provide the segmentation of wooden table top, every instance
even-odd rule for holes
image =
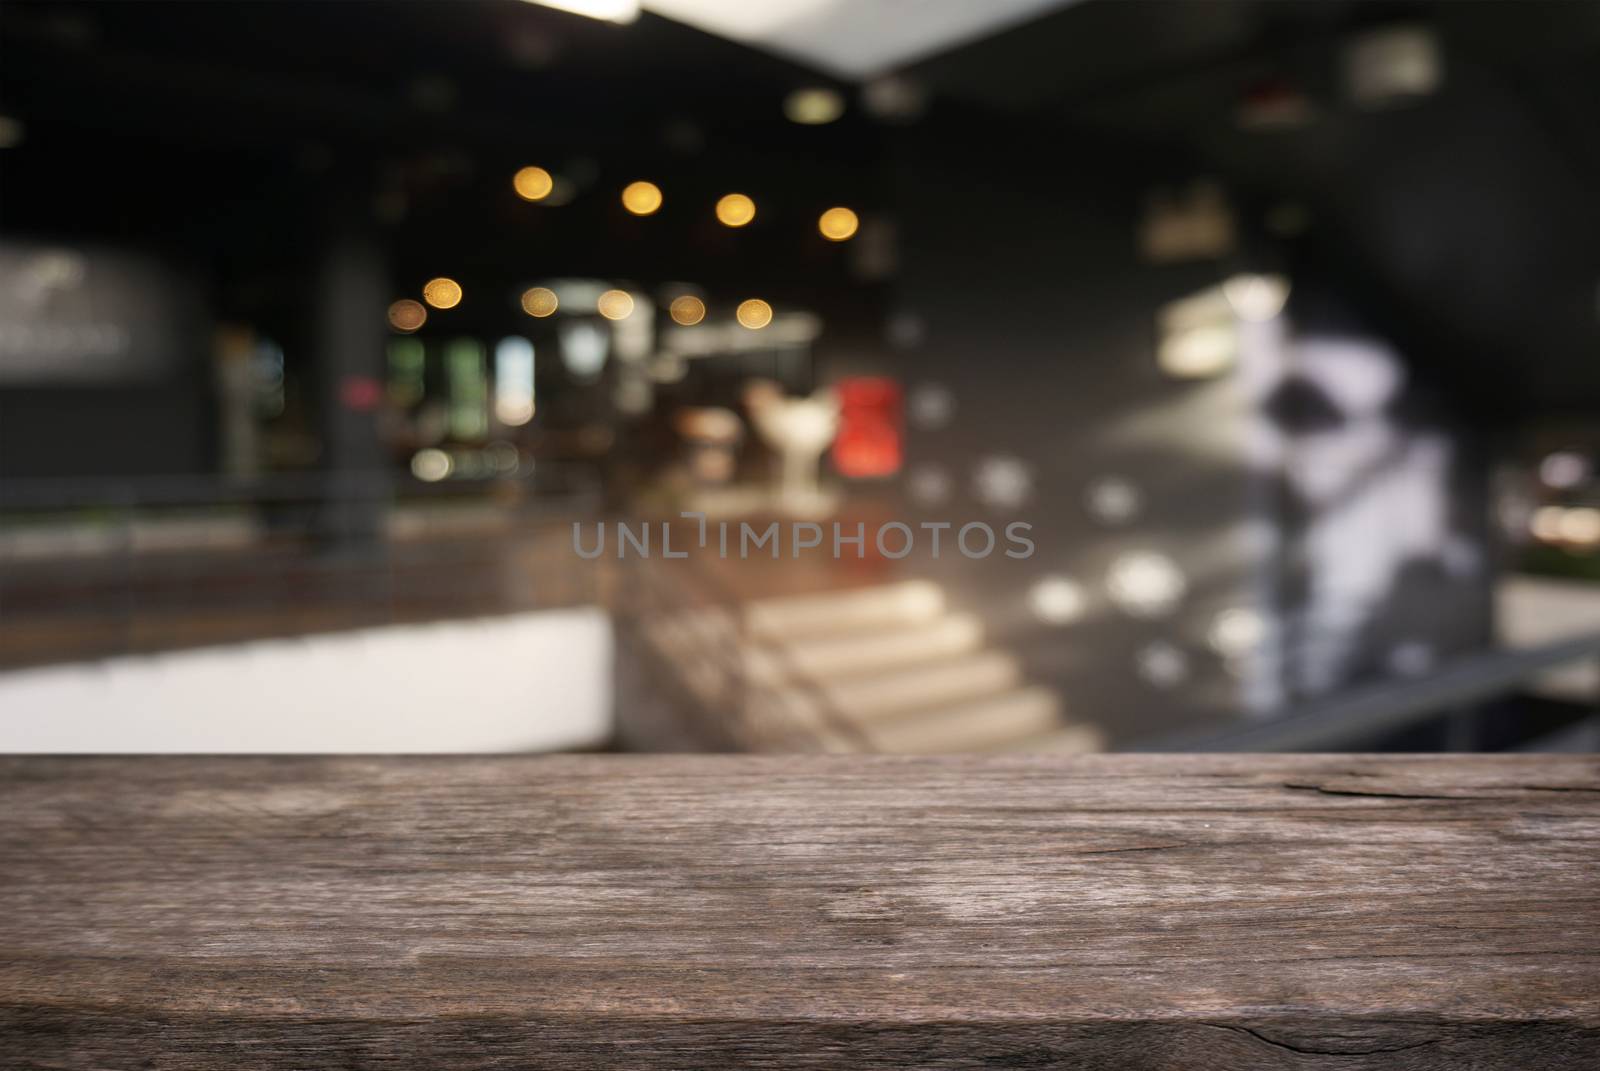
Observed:
[[[0,758],[0,1067],[89,1069],[959,1068],[1364,1069],[1600,1068],[1600,758],[1567,756],[1174,756],[874,758],[870,757]]]

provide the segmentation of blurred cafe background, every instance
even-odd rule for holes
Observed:
[[[1600,4],[1229,0],[464,0],[460,2],[8,2],[0,10],[0,751],[524,751],[1600,750]],[[719,554],[716,532],[816,524],[816,550]],[[1024,524],[1032,555],[961,553],[956,533],[980,522],[998,534]],[[833,527],[866,537],[832,554]],[[654,533],[651,555],[621,534]]]

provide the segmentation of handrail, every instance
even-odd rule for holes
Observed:
[[[631,583],[624,584],[617,607],[664,670],[670,669],[676,678],[677,689],[695,697],[697,707],[721,718],[717,730],[727,743],[748,748],[751,725],[744,715],[745,668],[736,644],[720,641],[714,633],[715,620],[702,620],[702,615],[727,612],[709,601],[702,590],[683,584],[681,579],[637,560],[627,564]],[[653,623],[676,618],[679,629],[674,636],[689,636],[693,650],[688,657],[663,647],[660,636],[650,628]],[[708,690],[697,676],[702,665],[710,667],[716,676],[716,687]],[[701,627],[691,630],[691,623],[698,623]]]
[[[1535,648],[1501,650],[1462,660],[1424,678],[1370,686],[1310,704],[1289,715],[1212,732],[1194,731],[1169,736],[1135,749],[1143,751],[1189,751],[1212,752],[1280,751],[1347,748],[1353,736],[1406,727],[1458,706],[1502,695],[1545,670],[1588,657],[1600,657],[1600,630]]]
[[[745,657],[753,642],[745,601],[723,578],[691,561],[677,561],[670,565],[652,560],[636,559],[635,573],[640,582],[635,591],[659,594],[659,584],[671,584],[675,593],[657,599],[666,609],[660,612],[684,613],[685,609],[703,607],[727,614],[735,626],[733,641],[700,646],[704,655],[724,671],[730,683],[727,690],[737,696],[733,710],[718,711],[724,718],[735,722],[742,729],[765,735],[755,722],[758,687],[751,682]],[[822,685],[793,661],[791,653],[782,643],[769,645],[783,670],[784,680],[806,697],[826,730],[846,740],[857,751],[875,751],[863,733],[842,713]],[[809,731],[797,723],[782,727],[779,738],[790,742],[807,737]],[[775,697],[776,689],[763,689]]]

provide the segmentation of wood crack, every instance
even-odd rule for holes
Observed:
[[[1472,795],[1447,795],[1393,792],[1353,789],[1336,789],[1310,783],[1282,782],[1282,788],[1297,791],[1307,791],[1329,796],[1370,798],[1448,801],[1483,801],[1499,799],[1499,797]]]
[[[1319,1049],[1300,1046],[1274,1039],[1255,1029],[1237,1024],[1206,1022],[1201,1025],[1245,1034],[1274,1048],[1302,1055],[1342,1057],[1360,1057],[1389,1054],[1413,1050],[1437,1044],[1438,1039],[1429,1039],[1412,1044],[1364,1049]]]

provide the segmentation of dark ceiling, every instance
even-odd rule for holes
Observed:
[[[847,249],[823,242],[814,230],[818,212],[836,203],[876,209],[878,130],[855,114],[825,127],[799,127],[783,118],[783,99],[793,88],[829,82],[792,64],[657,17],[622,28],[512,0],[467,3],[9,3],[0,17],[0,111],[25,123],[25,142],[0,156],[0,226],[12,234],[156,246],[224,281],[223,304],[273,289],[273,273],[299,273],[331,227],[374,227],[383,233],[403,291],[440,272],[494,279],[499,290],[541,275],[589,275],[648,283],[679,280],[800,304],[859,305]],[[559,210],[518,201],[509,178],[526,164],[541,164],[572,182],[575,195]],[[750,193],[762,208],[756,222],[736,234],[715,224],[709,206],[730,189]],[[665,206],[646,222],[622,212],[615,191],[642,177],[666,190]]]
[[[0,227],[11,233],[158,241],[184,255],[201,255],[247,299],[247,264],[292,269],[292,247],[379,200],[403,210],[391,227],[401,277],[522,258],[529,268],[653,280],[691,278],[713,289],[761,286],[783,300],[866,310],[843,251],[819,242],[810,228],[817,210],[835,202],[887,210],[881,164],[893,133],[852,108],[839,123],[810,129],[782,120],[784,94],[829,80],[790,63],[649,15],[623,29],[521,3],[12,3],[0,15],[0,111],[24,120],[26,142],[0,156]],[[1223,178],[1248,206],[1300,203],[1312,222],[1299,244],[1342,277],[1413,353],[1484,403],[1540,413],[1600,411],[1600,201],[1600,4],[1506,0],[1405,4],[1258,0],[1084,0],[1043,19],[919,63],[910,71],[940,101],[1050,134],[1040,164],[1106,138]],[[1437,27],[1445,50],[1444,91],[1409,108],[1366,114],[1343,102],[1337,76],[1341,45],[1354,30],[1406,18]],[[1301,90],[1315,106],[1311,121],[1292,131],[1250,132],[1235,122],[1240,98],[1264,80]],[[552,162],[582,187],[569,211],[530,211],[509,193],[508,174],[526,162]],[[609,191],[634,178],[661,176],[668,205],[647,230],[621,213]],[[708,220],[703,206],[736,187],[770,208],[737,239]]]

